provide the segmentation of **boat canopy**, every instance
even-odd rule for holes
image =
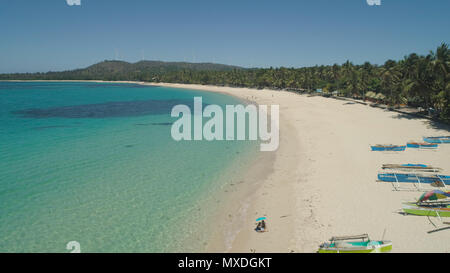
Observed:
[[[444,198],[450,197],[450,192],[446,192],[438,190],[435,190],[424,193],[419,199],[418,202],[429,201],[437,200],[442,199],[446,199]]]

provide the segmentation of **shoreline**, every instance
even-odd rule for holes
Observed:
[[[382,164],[391,163],[423,163],[443,168],[442,174],[450,174],[450,145],[440,145],[437,151],[423,151],[411,149],[400,153],[379,153],[370,151],[370,144],[385,143],[401,144],[411,140],[421,141],[423,136],[449,135],[449,131],[444,126],[440,127],[426,119],[406,117],[398,113],[349,102],[320,97],[309,97],[285,91],[280,91],[184,84],[152,83],[125,81],[114,81],[110,83],[127,83],[217,92],[235,96],[241,99],[267,105],[280,104],[280,147],[273,155],[273,161],[256,161],[242,179],[260,181],[253,193],[247,194],[249,188],[244,185],[236,197],[245,199],[244,204],[233,202],[223,207],[224,211],[240,219],[241,224],[230,248],[223,247],[223,229],[215,233],[206,252],[316,252],[319,244],[334,236],[368,233],[371,239],[379,240],[385,232],[387,240],[393,241],[393,252],[450,252],[450,237],[447,230],[429,233],[434,227],[426,217],[404,216],[398,213],[402,201],[411,201],[421,196],[421,192],[393,191],[390,183],[376,183],[376,176]],[[268,232],[260,234],[254,231],[255,218],[267,215]],[[105,81],[78,81],[83,82],[109,82]]]
[[[274,189],[273,182],[277,176],[282,175],[280,171],[274,172],[274,166],[280,149],[286,150],[286,154],[292,153],[284,146],[273,152],[258,152],[257,158],[249,160],[247,169],[234,174],[233,178],[239,182],[233,183],[225,182],[224,186],[227,192],[219,192],[218,199],[225,201],[219,207],[218,211],[211,216],[214,225],[206,228],[217,230],[211,231],[210,240],[203,252],[289,252],[287,246],[289,241],[288,234],[292,234],[293,222],[282,218],[292,215],[290,211],[292,198],[283,198],[284,204],[275,208],[264,208],[263,202],[269,204],[276,202],[279,195],[292,195],[292,188],[288,182],[284,189],[279,187]],[[215,90],[209,86],[160,84],[129,81],[69,80],[48,81],[44,80],[31,81],[22,80],[13,82],[85,82],[108,83],[135,84],[150,86],[160,86],[208,92],[215,92],[234,97],[245,103],[263,104],[253,96],[243,96],[234,92],[230,92],[219,87]],[[270,219],[269,232],[263,234],[259,234],[254,231],[254,220],[260,216],[266,216]],[[259,235],[269,237],[273,242],[264,244],[265,248],[253,246],[251,242],[258,239]],[[280,144],[283,138],[292,138],[294,131],[282,128],[286,122],[280,122]],[[272,188],[272,194],[267,193],[267,188]],[[266,180],[266,176],[275,176]],[[278,215],[280,211],[284,211],[283,215]],[[249,242],[246,237],[253,237]]]
[[[151,85],[219,92],[252,101],[257,104],[280,104],[280,147],[275,153],[272,172],[265,178],[253,195],[242,228],[228,252],[316,252],[319,244],[334,236],[368,233],[371,238],[377,240],[384,238],[393,241],[393,252],[450,252],[450,237],[444,231],[427,233],[435,228],[425,217],[403,216],[398,213],[402,202],[416,200],[423,192],[403,192],[393,191],[390,183],[376,183],[376,176],[382,164],[389,163],[424,163],[443,168],[442,173],[449,174],[450,145],[441,145],[437,151],[424,151],[409,149],[403,153],[391,154],[371,152],[369,145],[379,143],[405,143],[411,140],[421,141],[423,136],[442,135],[450,134],[446,126],[438,127],[426,119],[405,117],[398,113],[350,102],[320,97],[310,97],[285,91],[261,90],[242,88],[160,83]],[[260,216],[268,216],[268,232],[260,235],[253,230],[255,219]],[[240,212],[235,207],[235,213]]]
[[[298,145],[298,137],[292,128],[289,120],[284,117],[280,110],[280,146],[275,152],[260,152],[258,158],[251,163],[249,169],[240,175],[239,181],[246,181],[247,183],[236,190],[237,192],[228,197],[226,203],[218,214],[218,220],[223,219],[220,215],[227,215],[218,226],[223,227],[214,233],[206,250],[208,252],[228,252],[232,253],[253,252],[293,252],[295,247],[291,235],[294,229],[293,213],[292,209],[295,205],[295,200],[293,184],[290,180],[292,176],[297,176],[295,164],[301,160]],[[235,88],[211,86],[161,83],[156,84],[150,83],[144,83],[144,85],[169,87],[220,93],[236,97],[241,100],[249,101],[258,105],[263,104],[270,104],[263,98],[258,98],[258,94],[261,90],[242,88]],[[268,232],[260,234],[254,231],[256,218],[264,216],[268,218],[267,224]],[[286,158],[291,158],[291,163],[287,164]],[[230,231],[233,237],[230,243]],[[241,93],[244,89],[247,93]]]

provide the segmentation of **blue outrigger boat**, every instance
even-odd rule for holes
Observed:
[[[446,175],[440,175],[436,174],[430,175],[411,173],[378,173],[378,180],[382,182],[386,182],[407,183],[418,183],[429,184],[436,183],[436,185],[442,185],[440,186],[450,185],[450,176]]]
[[[429,143],[437,143],[435,144],[444,143],[450,143],[450,136],[440,136],[438,137],[423,137],[423,140]]]
[[[377,144],[378,145],[371,146],[371,150],[374,151],[405,151],[406,147],[406,145],[390,145],[392,144],[387,145],[383,145]]]
[[[430,149],[434,149],[438,147],[438,144],[436,143],[426,143],[412,142],[408,142],[407,145],[408,148],[417,148],[417,149],[421,148]]]

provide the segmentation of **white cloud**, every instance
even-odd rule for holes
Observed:
[[[81,4],[81,0],[66,0],[67,4],[70,6],[76,5],[80,6]]]

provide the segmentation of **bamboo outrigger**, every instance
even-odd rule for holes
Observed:
[[[387,169],[403,171],[408,171],[406,172],[412,171],[431,172],[439,172],[443,169],[435,167],[423,164],[383,164],[381,169]]]

